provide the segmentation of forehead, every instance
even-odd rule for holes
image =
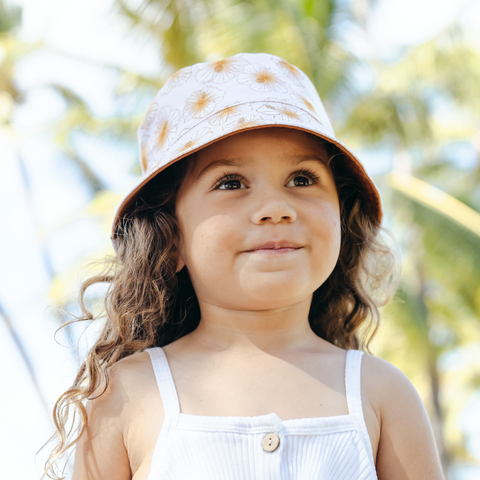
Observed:
[[[219,159],[245,159],[254,158],[256,154],[270,153],[274,151],[283,153],[287,156],[306,156],[311,155],[321,159],[324,163],[328,165],[328,152],[326,147],[322,144],[323,140],[305,132],[297,129],[281,127],[267,127],[238,133],[218,141],[196,152],[193,171],[197,172],[206,165]]]

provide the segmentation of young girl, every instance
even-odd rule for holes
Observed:
[[[240,54],[221,61],[194,65],[176,72],[158,93],[138,131],[144,180],[125,198],[117,213],[111,234],[117,256],[112,272],[84,282],[79,296],[85,319],[93,319],[82,300],[87,287],[98,282],[111,282],[105,301],[107,323],[71,387],[57,402],[54,415],[60,439],[47,470],[52,474],[55,460],[75,444],[74,480],[228,480],[314,480],[421,480],[443,479],[431,427],[422,402],[409,380],[394,365],[363,352],[377,328],[380,294],[393,288],[394,256],[380,235],[382,214],[378,192],[355,156],[337,140],[316,90],[304,73],[280,58],[265,54]],[[74,406],[83,420],[77,436],[67,433],[69,407]]]

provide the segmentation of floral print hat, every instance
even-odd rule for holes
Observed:
[[[377,189],[358,159],[337,139],[317,91],[305,73],[280,57],[263,53],[241,53],[226,59],[207,63],[200,63],[181,69],[171,76],[157,94],[138,130],[138,136],[143,180],[125,197],[117,211],[113,225],[111,237],[114,246],[120,220],[132,211],[143,187],[153,178],[171,164],[216,141],[241,131],[270,126],[278,126],[296,128],[316,135],[336,145],[351,161],[351,169],[363,190],[369,210],[376,223],[380,224],[382,217],[381,203]]]

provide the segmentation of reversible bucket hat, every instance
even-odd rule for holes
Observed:
[[[337,139],[318,93],[306,74],[280,57],[264,53],[242,53],[222,60],[185,67],[173,74],[159,91],[149,108],[138,130],[141,165],[143,179],[124,199],[117,210],[113,224],[111,238],[114,248],[120,221],[132,211],[146,184],[169,166],[196,151],[214,142],[239,132],[272,126],[290,127],[316,135],[335,145],[345,154],[351,170],[363,191],[368,210],[375,222],[381,224],[382,212],[379,193],[360,162],[352,152]]]

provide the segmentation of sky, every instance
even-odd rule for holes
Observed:
[[[89,103],[95,115],[108,119],[116,107],[111,92],[117,77],[102,65],[125,67],[149,77],[159,76],[162,67],[155,48],[139,35],[131,33],[126,23],[112,12],[112,0],[16,0],[11,2],[23,6],[23,20],[20,36],[27,43],[42,42],[46,48],[43,53],[29,56],[19,65],[16,76],[19,88],[29,92],[24,103],[17,109],[14,117],[15,133],[0,129],[0,205],[0,223],[6,232],[14,231],[16,235],[0,235],[0,301],[15,323],[15,327],[23,345],[30,354],[48,409],[52,409],[54,401],[71,383],[79,361],[70,351],[68,338],[61,331],[54,340],[54,333],[58,325],[52,306],[45,297],[50,284],[50,273],[40,250],[38,237],[63,222],[67,222],[91,199],[91,193],[78,180],[78,172],[54,146],[49,130],[52,123],[62,115],[66,106],[61,98],[44,85],[52,80],[69,85]],[[15,387],[0,390],[0,463],[4,477],[19,480],[39,479],[44,453],[34,461],[35,453],[53,431],[51,422],[34,389],[27,370],[4,324],[0,321],[0,383]],[[366,56],[394,59],[402,48],[426,41],[450,24],[453,18],[458,18],[473,31],[479,32],[480,0],[378,0],[375,12],[368,22],[368,39],[345,35],[345,41]],[[48,246],[54,270],[61,271],[83,255],[105,249],[109,236],[91,220],[70,223],[62,234],[54,236]],[[94,143],[79,141],[79,145],[92,160],[96,172],[121,199],[139,179],[128,170],[135,151],[112,146],[100,139]],[[365,158],[367,170],[372,174],[378,173],[376,158]],[[83,336],[83,353],[96,334],[93,330]],[[467,422],[473,436],[480,439],[480,425]],[[459,480],[473,480],[473,474],[466,471]]]

